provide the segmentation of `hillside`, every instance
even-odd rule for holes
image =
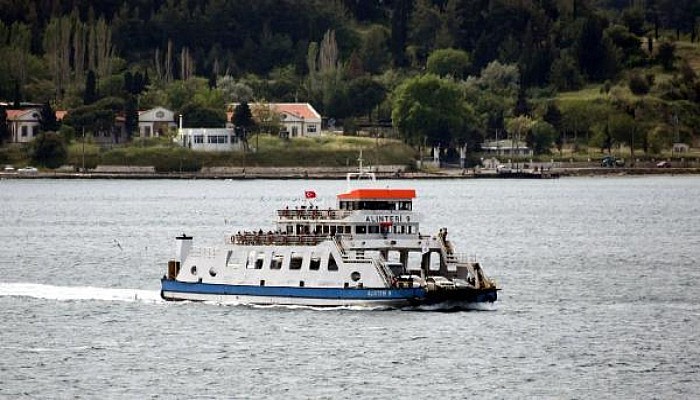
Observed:
[[[223,127],[227,103],[309,101],[325,118],[351,135],[363,127],[392,124],[401,140],[414,146],[433,145],[455,149],[464,145],[476,152],[483,141],[506,137],[519,140],[540,154],[589,151],[589,147],[610,152],[624,148],[635,154],[663,155],[675,141],[697,146],[700,111],[700,51],[696,42],[698,9],[693,2],[664,0],[641,2],[591,0],[522,2],[506,0],[323,1],[317,0],[253,1],[179,0],[100,2],[53,0],[47,8],[45,2],[31,0],[24,2],[0,1],[0,57],[9,61],[0,65],[0,98],[9,110],[27,102],[45,105],[45,109],[68,111],[62,125],[42,120],[41,131],[57,131],[68,144],[82,131],[99,134],[110,131],[118,118],[124,119],[128,140],[135,134],[137,111],[162,106],[186,116],[185,123]],[[0,140],[8,142],[7,115],[0,110]]]

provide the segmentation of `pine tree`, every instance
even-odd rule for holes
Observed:
[[[7,114],[6,110],[4,106],[0,106],[0,144],[4,144],[6,142],[10,140],[10,134],[9,129],[7,123]]]
[[[96,87],[96,80],[95,73],[91,70],[89,70],[86,77],[86,82],[84,94],[83,99],[85,105],[89,105],[93,103],[97,100]]]
[[[41,107],[40,118],[40,128],[42,132],[55,132],[59,129],[59,125],[56,117],[55,112],[48,101]]]

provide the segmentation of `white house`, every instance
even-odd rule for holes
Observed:
[[[249,106],[253,115],[257,115],[256,108],[265,107],[270,107],[270,109],[278,114],[280,122],[280,136],[292,138],[297,137],[312,136],[320,136],[321,132],[321,115],[308,103],[250,103]],[[238,103],[230,104],[230,110],[234,110]],[[232,111],[228,113],[228,121],[230,121],[233,113]]]
[[[533,151],[522,142],[506,139],[507,140],[488,141],[481,144],[481,150],[486,155],[496,155],[500,156],[504,155],[523,156],[533,156]]]
[[[144,138],[165,136],[169,130],[177,128],[175,120],[174,112],[162,107],[156,107],[149,110],[141,111],[139,112],[138,133],[137,131],[133,137]]]
[[[40,109],[34,108],[22,110],[7,110],[7,119],[8,127],[10,132],[11,142],[16,143],[24,143],[31,142],[40,132]]]
[[[243,144],[232,128],[179,128],[177,136],[175,140],[180,146],[191,148],[192,150],[209,151],[227,151],[240,150],[243,148]]]

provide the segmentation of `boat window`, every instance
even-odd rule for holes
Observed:
[[[255,260],[254,267],[252,268],[257,269],[262,269],[264,264],[265,259],[265,255],[264,253],[260,253]]]
[[[369,228],[369,233],[371,234],[376,233],[374,234],[379,233],[380,229],[378,225],[370,225]]]
[[[352,281],[356,282],[360,280],[361,278],[361,276],[360,272],[356,271],[355,271],[351,273],[351,277]]]
[[[257,252],[253,250],[254,251],[250,251],[246,260],[246,267],[247,269],[251,269],[254,268],[255,262],[257,256]]]
[[[301,269],[303,261],[303,257],[300,254],[296,253],[291,253],[290,262],[289,268],[292,270],[297,270]]]
[[[405,225],[401,225],[401,234],[404,234],[405,232],[405,227],[406,229]]]
[[[316,256],[312,253],[309,266],[310,270],[319,270],[321,262],[320,257]]]
[[[270,268],[273,269],[280,269],[282,268],[283,260],[283,255],[281,254],[273,254],[272,256]]]
[[[299,285],[300,287],[304,287],[305,285],[304,281],[300,281]]]
[[[209,273],[211,277],[215,277],[217,274],[216,270],[212,267],[211,269],[210,267]]]
[[[196,275],[197,273],[197,269],[196,265],[193,265],[190,270],[192,275]]]
[[[287,224],[286,229],[287,234],[293,234],[294,228],[292,225],[288,225]]]
[[[323,232],[324,234],[328,234],[329,232],[329,227],[328,225],[324,225],[323,228]]]
[[[356,226],[356,234],[365,234],[366,232],[366,226]]]
[[[329,254],[328,266],[327,267],[329,271],[338,271],[338,266],[332,254]]]
[[[407,233],[410,234],[412,233],[412,226],[410,225],[409,224]]]

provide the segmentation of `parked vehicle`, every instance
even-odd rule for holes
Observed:
[[[613,156],[605,156],[601,161],[601,166],[604,167],[624,167],[625,164],[624,159],[619,159]]]
[[[38,173],[38,169],[34,167],[30,166],[26,166],[17,170],[18,173],[23,174],[34,174]]]
[[[15,172],[15,168],[11,165],[5,165],[2,172],[11,173]]]
[[[670,168],[672,167],[670,162],[666,161],[662,161],[656,164],[657,169],[658,168]]]

